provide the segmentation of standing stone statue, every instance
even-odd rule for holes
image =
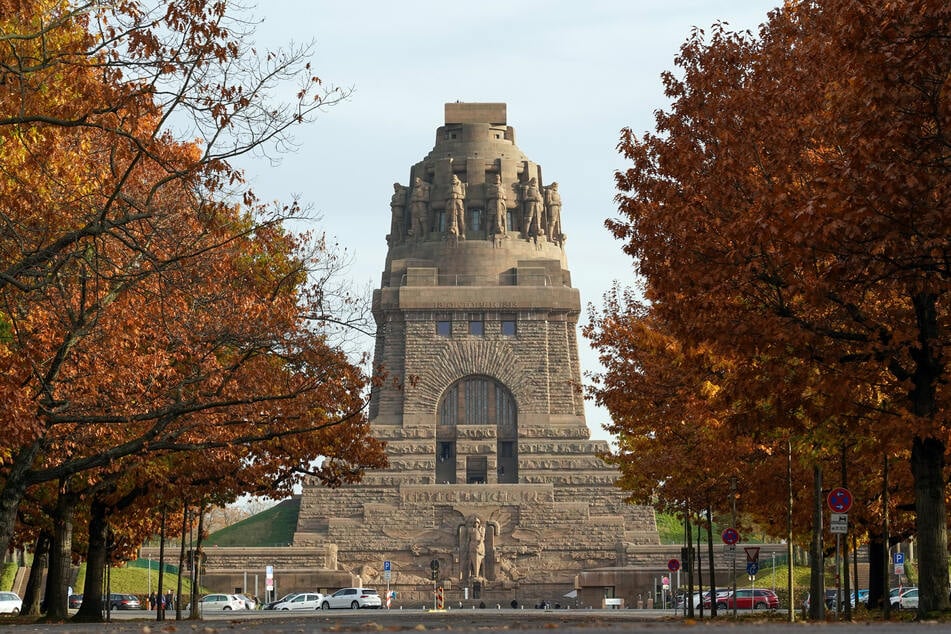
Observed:
[[[484,567],[485,553],[486,555],[485,540],[486,530],[480,519],[474,518],[472,527],[468,530],[468,537],[466,553],[467,555],[467,576],[471,579],[476,579],[483,578],[485,572]]]
[[[405,212],[407,188],[398,182],[393,184],[394,192],[391,198],[391,230],[388,239],[390,244],[397,244],[401,242],[405,234],[406,228],[404,227],[405,221]]]
[[[522,186],[522,197],[524,208],[524,217],[523,230],[525,237],[545,235],[542,215],[543,213],[543,199],[538,186],[536,178],[532,177],[527,184]]]
[[[500,175],[495,174],[487,186],[486,198],[488,202],[488,209],[494,212],[493,216],[494,220],[494,234],[502,236],[506,236],[506,222],[507,212],[505,191],[502,185]]]
[[[424,240],[428,231],[428,222],[431,185],[420,177],[415,177],[410,200],[410,210],[411,226],[406,233],[411,236],[415,235],[417,241]]]
[[[549,187],[545,188],[545,193],[544,195],[548,218],[547,231],[549,239],[560,244],[562,235],[560,217],[562,202],[557,182],[553,182]]]
[[[449,197],[446,202],[446,209],[449,219],[449,233],[453,236],[460,238],[465,239],[465,205],[464,201],[466,193],[465,184],[454,174],[452,175]]]

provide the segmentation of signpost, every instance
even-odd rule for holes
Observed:
[[[431,570],[434,589],[434,610],[436,610],[438,605],[437,592],[437,587],[439,572],[439,568],[440,564],[438,559],[432,559],[431,562]]]
[[[732,555],[733,592],[735,597],[736,591],[736,544],[740,541],[740,536],[737,530],[732,527],[727,527],[721,534],[721,538],[725,544],[727,544]],[[735,599],[734,604],[733,614],[736,618],[737,609]],[[716,598],[714,596],[711,600],[711,606],[715,602]]]
[[[384,579],[386,583],[387,608],[389,608],[391,603],[390,590],[389,586],[391,577],[391,561],[385,560],[383,564],[384,575]]]
[[[840,555],[841,535],[848,533],[848,512],[852,506],[853,500],[851,492],[843,487],[834,487],[827,496],[827,503],[831,510],[830,519],[830,532],[836,535],[835,569],[836,587],[836,594],[838,598],[842,597],[840,585]],[[835,601],[835,615],[837,619],[840,600]]]
[[[724,529],[721,535],[722,541],[726,544],[731,546],[736,544],[739,540],[739,535],[736,529],[735,530],[733,527]]]

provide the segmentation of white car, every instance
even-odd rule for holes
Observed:
[[[245,604],[245,609],[252,610],[257,609],[257,604],[256,600],[244,594],[239,593],[234,595]]]
[[[899,609],[917,609],[919,601],[919,591],[917,587],[912,587],[908,588],[903,588],[897,598],[892,598],[892,608]]]
[[[201,598],[200,603],[200,607],[202,611],[213,610],[244,610],[245,606],[244,602],[235,596],[230,594],[210,594]]]
[[[319,609],[323,596],[319,593],[298,593],[286,600],[275,605],[272,609],[277,610],[314,610]]]
[[[0,613],[19,614],[22,608],[22,600],[15,592],[0,592]]]
[[[382,604],[381,598],[376,589],[364,588],[343,588],[328,596],[324,597],[320,605],[322,609],[327,610],[333,608],[348,608],[352,609],[367,608],[380,608]]]

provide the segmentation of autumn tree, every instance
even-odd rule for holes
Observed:
[[[852,436],[899,439],[909,451],[916,513],[922,613],[948,607],[948,578],[945,458],[948,437],[947,378],[949,247],[949,189],[951,17],[944,3],[932,0],[867,3],[856,0],[792,1],[771,13],[757,38],[716,25],[709,36],[697,29],[676,58],[681,73],[663,76],[671,107],[656,114],[656,131],[639,137],[625,129],[619,147],[632,166],[617,175],[621,217],[607,222],[645,280],[649,308],[685,343],[748,360],[766,360],[760,370],[781,384],[788,375],[790,358],[816,369],[811,385],[825,411],[814,419],[822,427]],[[749,384],[765,398],[769,399],[768,381]]]
[[[335,321],[329,304],[341,262],[323,239],[292,236],[282,222],[301,215],[297,206],[260,206],[227,160],[253,150],[266,151],[289,141],[288,130],[346,96],[342,91],[325,91],[309,72],[307,48],[257,55],[250,45],[247,22],[227,3],[76,3],[47,0],[27,3],[0,1],[0,375],[0,416],[5,432],[0,453],[0,547],[7,548],[14,530],[16,511],[29,488],[86,473],[90,479],[136,455],[162,456],[230,447],[235,461],[262,466],[255,484],[295,481],[319,455],[327,458],[318,473],[333,483],[382,462],[382,448],[370,438],[362,411],[366,378],[338,347],[326,325]],[[287,104],[268,99],[290,81],[299,84]]]

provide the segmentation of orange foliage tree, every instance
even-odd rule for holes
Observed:
[[[682,72],[663,75],[671,107],[656,114],[656,131],[639,137],[625,129],[618,148],[633,164],[617,175],[620,217],[607,223],[643,276],[650,313],[678,342],[754,368],[761,379],[745,382],[746,399],[770,404],[795,371],[801,373],[791,394],[803,397],[793,409],[809,408],[810,426],[799,429],[816,443],[833,438],[862,438],[891,453],[899,443],[909,455],[918,544],[922,612],[948,607],[948,578],[945,456],[948,444],[947,371],[951,193],[951,138],[949,14],[944,2],[927,0],[869,3],[853,0],[790,1],[772,12],[757,37],[715,26],[709,37],[698,29],[683,46],[676,61]],[[748,434],[767,433],[774,417],[749,417]]]
[[[0,419],[0,548],[5,550],[13,535],[17,508],[30,487],[82,477],[89,485],[134,457],[157,461],[177,452],[211,456],[244,478],[221,481],[237,494],[251,490],[281,492],[309,472],[333,484],[383,462],[382,447],[371,438],[363,415],[365,376],[337,344],[329,299],[339,288],[342,260],[324,240],[288,234],[282,222],[304,215],[297,206],[261,206],[227,161],[243,153],[287,143],[289,130],[347,94],[323,87],[310,73],[307,48],[256,55],[243,29],[249,24],[226,3],[88,2],[0,0]],[[270,102],[266,96],[290,82],[298,84],[288,103]]]

